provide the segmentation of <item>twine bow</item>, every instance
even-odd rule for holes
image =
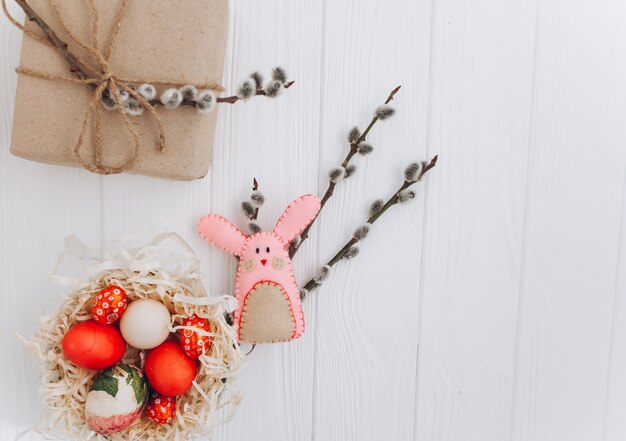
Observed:
[[[57,48],[63,47],[63,54],[71,70],[77,77],[54,75],[20,66],[16,69],[16,73],[44,79],[64,81],[89,87],[93,94],[84,113],[78,138],[73,149],[74,156],[82,167],[92,172],[105,175],[121,173],[133,167],[138,157],[140,148],[139,137],[125,109],[121,94],[124,93],[131,97],[147,110],[153,121],[158,132],[157,151],[162,152],[166,146],[166,131],[161,118],[152,103],[132,88],[130,84],[146,83],[181,87],[191,83],[162,80],[150,81],[139,78],[130,79],[119,76],[111,68],[110,61],[127,9],[129,0],[123,0],[115,22],[109,45],[105,51],[101,51],[98,37],[99,15],[94,0],[88,0],[92,20],[90,44],[83,41],[70,29],[61,12],[57,0],[51,0],[50,4],[57,20],[66,34],[78,45],[85,50],[95,65],[86,63],[67,49],[67,45],[50,29],[46,39],[22,25],[9,14],[5,0],[1,0],[3,10],[9,21],[27,35],[46,45]],[[130,155],[121,166],[105,166],[102,161],[102,106],[100,102],[104,99],[115,101],[115,109],[121,116],[132,142],[132,150]],[[90,122],[92,123],[94,142],[94,164],[90,164],[82,158],[81,153]],[[192,85],[199,89],[224,90],[219,84],[209,82]],[[27,13],[33,9],[23,0],[16,0]]]

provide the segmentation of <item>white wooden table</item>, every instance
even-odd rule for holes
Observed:
[[[191,183],[169,182],[138,176],[97,177],[82,170],[40,165],[9,156],[8,150],[21,34],[0,19],[0,281],[1,371],[0,438],[7,441],[35,423],[41,409],[37,395],[38,381],[13,330],[29,336],[41,311],[52,306],[62,291],[46,278],[67,235],[74,233],[97,249],[126,233],[161,225],[181,233],[202,256],[207,285],[213,295],[233,291],[233,258],[201,241],[194,232],[195,219],[210,211],[243,221],[237,204],[248,195],[251,178],[257,176],[269,202],[261,211],[261,224],[268,229],[289,201],[301,194],[325,190],[327,170],[343,157],[348,128],[366,123],[374,107],[399,83],[403,86],[394,103],[399,112],[396,118],[377,127],[370,138],[377,148],[348,183],[339,187],[295,263],[299,280],[307,279],[364,218],[367,205],[374,199],[391,195],[407,162],[440,153],[440,161],[411,205],[396,207],[375,226],[357,259],[340,265],[330,280],[304,303],[308,328],[303,338],[290,344],[257,347],[238,383],[246,395],[235,419],[217,432],[216,440],[354,440],[555,441],[622,440],[626,438],[626,235],[623,225],[626,151],[626,3],[620,0],[441,0],[265,1],[233,0],[225,82],[231,88],[254,68],[267,72],[275,64],[285,65],[296,85],[277,101],[260,99],[221,109],[212,170],[205,179]]]

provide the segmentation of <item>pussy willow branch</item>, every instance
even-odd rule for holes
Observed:
[[[81,79],[86,79],[90,78],[87,69],[69,49],[68,44],[59,37],[56,33],[35,10],[32,9],[26,0],[15,0],[17,5],[21,7],[29,21],[34,22],[43,32],[52,45],[60,52],[68,64],[71,73]],[[243,100],[236,95],[224,97],[217,97],[217,103],[233,104],[241,100]],[[182,105],[195,107],[195,102],[191,100],[185,100],[180,104]],[[267,92],[263,89],[256,90],[255,96],[267,96]],[[155,106],[162,105],[161,101],[157,99],[149,100],[151,105]],[[290,81],[284,84],[284,88],[287,89],[293,85],[295,81]],[[97,86],[91,83],[90,87],[95,90]],[[104,91],[107,95],[109,91]]]
[[[315,219],[304,229],[300,235],[300,240],[291,244],[289,251],[290,258],[293,258],[304,241],[308,238],[308,234],[319,214],[333,194],[337,183],[331,181],[324,195],[321,200],[320,209]],[[358,150],[359,144],[365,141],[369,133],[379,119],[379,117],[375,115],[361,135],[355,140],[350,142],[349,150],[341,165],[345,169],[348,165]],[[384,103],[386,105],[393,100],[396,93],[400,90],[401,86],[398,86],[392,90]]]
[[[233,104],[244,99],[242,99],[236,95],[224,97],[217,97],[216,101],[218,103]],[[195,101],[185,100],[179,105],[184,106],[188,106],[195,107]],[[256,90],[255,96],[267,96],[267,92],[263,89]],[[159,99],[154,99],[149,101],[151,105],[163,105]],[[293,85],[296,81],[290,81],[284,84],[284,88],[287,89]]]
[[[258,191],[259,185],[257,180],[255,176],[253,179],[252,191],[254,192]],[[259,212],[260,207],[258,206],[257,206],[251,218],[249,219],[253,220],[257,220]]]
[[[399,203],[400,199],[400,193],[416,183],[421,181],[424,175],[430,170],[435,167],[439,156],[435,155],[431,160],[429,164],[425,166],[418,179],[414,181],[404,181],[403,183],[393,196],[386,202],[380,210],[372,214],[367,221],[368,224],[373,224],[386,212],[393,206]],[[353,237],[325,264],[331,267],[343,259],[345,255],[359,240]],[[305,284],[303,288],[309,292],[318,287],[322,283],[317,283],[313,278]]]
[[[233,96],[223,97],[218,97],[217,100],[218,103],[222,103],[233,104],[243,99],[235,95],[231,95]],[[258,89],[260,90],[257,90],[255,95],[258,96],[267,96],[267,92],[263,89]],[[291,87],[295,82],[296,81],[288,81],[288,82],[284,84],[284,88],[287,89]]]
[[[17,4],[21,7],[29,21],[35,22],[44,33],[52,45],[62,54],[69,66],[70,72],[81,79],[87,79],[88,76],[83,65],[68,49],[68,44],[61,40],[55,32],[50,27],[30,6],[25,0],[15,0]]]

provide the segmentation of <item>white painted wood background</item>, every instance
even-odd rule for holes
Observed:
[[[399,112],[395,119],[376,127],[370,138],[377,148],[328,205],[295,264],[299,280],[306,280],[364,218],[368,203],[393,191],[407,162],[440,154],[440,161],[411,205],[395,208],[376,225],[357,259],[341,265],[328,283],[304,302],[308,330],[298,342],[257,347],[239,383],[246,395],[235,419],[217,432],[215,440],[265,440],[574,441],[626,439],[626,247],[624,216],[626,141],[626,5],[622,0],[449,0],[269,1],[233,0],[225,82],[230,87],[254,69],[269,70],[275,63],[286,66],[297,85],[277,101],[261,99],[221,109],[212,170],[205,179],[191,183],[169,182],[138,176],[99,177],[80,170],[42,165],[11,157],[8,151],[21,34],[0,19],[0,287],[1,365],[0,435],[5,441],[34,424],[41,409],[37,394],[38,381],[13,330],[30,335],[43,308],[52,306],[61,291],[46,278],[67,235],[73,232],[97,249],[126,233],[161,224],[182,234],[201,254],[210,292],[218,294],[233,290],[234,260],[199,240],[193,231],[197,217],[212,210],[243,221],[236,205],[248,194],[251,177],[258,177],[268,200],[260,219],[267,229],[291,199],[305,192],[323,192],[326,172],[345,152],[345,136],[351,125],[367,123],[373,108],[398,84],[404,86],[394,102]]]

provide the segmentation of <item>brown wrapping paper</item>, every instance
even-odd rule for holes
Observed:
[[[154,80],[186,81],[190,83],[221,82],[228,27],[228,0],[131,0],[110,63],[112,72],[121,77]],[[78,167],[73,152],[85,111],[94,94],[87,86],[20,75],[16,95],[11,151],[14,155],[39,162]],[[166,128],[166,147],[162,153],[157,150],[158,133],[153,120],[146,115],[130,117],[141,140],[139,159],[128,172],[178,180],[190,180],[203,177],[207,173],[212,157],[212,147],[218,110],[200,115],[194,108],[184,106],[169,110],[157,105],[157,110]],[[104,166],[116,166],[124,163],[132,152],[132,141],[118,112],[103,111],[102,144]],[[22,43],[21,66],[55,75],[70,76],[66,62],[57,51],[25,35]],[[91,18],[88,2],[81,0],[64,0],[58,3],[70,28],[81,39],[90,42]],[[103,51],[107,46],[121,0],[96,0],[99,16],[99,40]],[[70,49],[84,59],[88,59],[84,51],[74,44],[57,23],[48,0],[29,0],[30,6],[70,45]],[[80,154],[89,164],[94,162],[93,130],[91,123]],[[34,24],[28,22],[28,27],[39,31]],[[157,86],[159,94],[167,87]]]

